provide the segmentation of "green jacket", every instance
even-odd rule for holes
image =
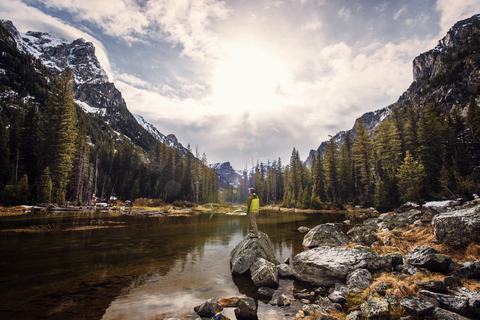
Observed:
[[[258,196],[254,193],[248,197],[247,202],[247,214],[251,212],[258,212],[259,210],[259,200]]]

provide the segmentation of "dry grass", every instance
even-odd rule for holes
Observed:
[[[383,233],[378,233],[377,235],[383,243],[387,237],[393,237],[394,246],[377,246],[372,248],[379,254],[383,255],[389,252],[400,252],[404,255],[417,245],[427,245],[433,248],[439,252],[450,256],[457,263],[468,261],[475,261],[480,259],[480,244],[475,243],[471,243],[467,246],[455,247],[434,243],[435,238],[433,226],[428,225],[417,228],[413,229],[413,228],[406,231],[396,231],[391,235],[387,235]]]

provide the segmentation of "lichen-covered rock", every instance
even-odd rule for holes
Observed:
[[[257,314],[257,306],[254,299],[249,297],[244,297],[246,298],[240,298],[238,302],[237,308],[234,311],[235,315],[238,320],[256,320],[258,319]]]
[[[322,246],[329,246],[333,247],[340,246],[344,246],[348,245],[349,241],[347,236],[335,225],[330,223],[319,225],[310,230],[305,236],[303,242],[303,247],[310,248]]]
[[[386,254],[385,255],[386,258],[391,260],[391,263],[393,267],[403,264],[403,257],[401,253],[399,252],[390,252]]]
[[[432,312],[435,307],[433,304],[427,301],[418,298],[412,297],[404,297],[400,300],[400,304],[402,307],[407,313],[412,314],[416,316],[424,316],[432,313]]]
[[[369,270],[370,272],[387,271],[391,270],[391,261],[379,255],[371,248],[360,246],[353,248],[329,247],[319,247],[305,251],[295,256],[293,260],[293,266],[295,273],[295,277],[299,280],[310,283],[313,283],[318,286],[333,286],[336,282],[345,283],[347,275],[354,270],[362,268]]]
[[[256,291],[260,294],[267,297],[273,297],[274,293],[275,293],[275,289],[267,287],[261,287]]]
[[[361,312],[363,317],[368,319],[389,320],[390,318],[390,304],[386,299],[373,297],[365,302],[360,306]]]
[[[276,266],[272,263],[262,258],[258,258],[250,268],[251,278],[256,287],[262,287],[262,286],[275,288],[278,287],[279,282],[278,281],[278,271]]]
[[[361,245],[370,246],[374,243],[378,241],[379,241],[379,239],[375,233],[373,228],[368,226],[363,226],[355,227],[351,229],[347,232],[347,234],[350,238],[351,242],[353,242],[357,243]]]
[[[337,306],[338,304],[333,302],[333,301],[326,297],[319,297],[315,300],[315,304],[319,305],[321,307],[327,312],[333,313],[334,312],[338,312]]]
[[[437,240],[441,243],[456,246],[466,244],[480,239],[480,205],[474,206],[476,207],[454,211],[437,215],[433,218],[432,222]]]
[[[237,245],[230,253],[230,269],[233,274],[243,274],[250,270],[250,268],[258,258],[263,258],[278,266],[279,262],[275,257],[275,251],[272,243],[267,234],[259,232],[259,238],[252,238],[248,235],[241,241]]]
[[[372,276],[370,272],[368,270],[364,269],[356,269],[347,275],[347,286],[350,288],[355,288],[364,289],[369,288],[372,282]]]
[[[375,291],[381,296],[385,296],[386,293],[388,289],[392,288],[392,284],[388,282],[382,281],[380,282],[378,282],[375,286]]]
[[[194,310],[199,316],[204,317],[212,317],[217,313],[223,310],[223,306],[216,301],[217,300],[210,299],[198,306],[194,307]]]
[[[429,246],[414,246],[404,257],[405,263],[424,268],[431,271],[438,272],[443,272],[447,271],[449,267],[452,260],[448,255],[441,254],[437,251]]]
[[[346,292],[336,290],[332,292],[328,297],[332,302],[341,304],[345,302],[348,295]]]

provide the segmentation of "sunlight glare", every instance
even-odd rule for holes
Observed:
[[[230,53],[225,60],[219,62],[214,72],[213,91],[213,105],[215,113],[237,113],[277,109],[283,107],[286,103],[286,99],[281,93],[281,87],[289,82],[290,75],[286,62],[254,46],[238,45],[231,48]]]

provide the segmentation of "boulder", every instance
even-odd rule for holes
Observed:
[[[406,264],[410,264],[414,266],[421,267],[431,271],[438,272],[443,272],[447,271],[452,261],[450,257],[446,255],[440,254],[434,249],[429,246],[415,246],[404,256],[404,260]]]
[[[238,302],[237,307],[234,311],[235,315],[238,320],[258,320],[257,313],[257,306],[254,299],[249,297],[244,297],[246,298],[240,298]]]
[[[448,276],[450,277],[445,277],[443,281],[446,287],[449,288],[454,288],[462,286],[461,280],[457,277],[453,276]]]
[[[347,232],[347,234],[350,238],[351,242],[354,242],[361,245],[370,246],[375,242],[379,240],[372,227],[367,226],[363,226],[355,227],[351,229]]]
[[[272,243],[267,234],[259,232],[259,238],[252,238],[248,235],[241,241],[237,245],[230,253],[230,269],[233,274],[243,274],[250,270],[250,268],[258,258],[263,258],[278,266],[279,262],[275,257],[275,251]]]
[[[194,307],[194,311],[201,317],[212,317],[217,313],[223,310],[223,306],[216,301],[217,300],[210,299],[198,306]]]
[[[433,315],[434,319],[441,320],[471,320],[468,318],[453,312],[440,308],[435,308],[432,313],[432,317]]]
[[[444,282],[437,280],[431,280],[429,281],[425,281],[416,283],[417,285],[423,289],[433,292],[440,293],[447,293],[448,291],[446,286],[444,283]]]
[[[332,313],[340,311],[337,308],[338,304],[333,302],[333,301],[326,297],[319,297],[315,300],[315,304],[319,305],[322,308],[327,312]]]
[[[421,217],[422,213],[421,211],[416,209],[412,209],[411,211],[394,214],[390,213],[386,213],[379,216],[377,221],[379,229],[386,229],[392,230],[396,228],[399,229],[406,229],[410,223],[412,224]]]
[[[470,313],[469,299],[465,297],[436,293],[425,290],[421,290],[419,293],[428,297],[431,297],[435,299],[439,302],[441,308],[447,309],[447,310],[464,315]]]
[[[401,253],[399,252],[390,252],[384,255],[388,259],[390,259],[393,267],[403,264],[403,257]]]
[[[360,320],[361,318],[361,312],[357,310],[351,312],[346,316],[346,320]]]
[[[332,292],[328,297],[332,302],[341,304],[345,302],[348,295],[348,293],[342,291],[336,290]]]
[[[462,279],[480,279],[480,260],[472,263],[462,268],[456,270],[451,273],[451,277],[452,276]]]
[[[267,287],[261,287],[256,291],[260,294],[264,296],[272,298],[275,293],[275,289]]]
[[[386,271],[391,270],[391,261],[379,255],[371,248],[360,246],[354,248],[332,247],[319,247],[305,251],[295,256],[293,260],[293,267],[295,272],[295,276],[298,280],[314,284],[317,286],[333,286],[336,282],[345,283],[348,274],[357,269],[363,268],[373,272]]]
[[[355,288],[364,289],[369,288],[371,284],[373,279],[371,273],[366,269],[356,269],[347,275],[347,286],[350,288]]]
[[[400,300],[400,304],[404,310],[408,313],[418,317],[421,316],[425,316],[429,314],[431,314],[435,307],[433,304],[427,301],[418,298],[412,297],[404,297]]]
[[[285,264],[281,264],[277,266],[279,278],[286,278],[290,277],[294,275],[294,271],[292,267],[289,265]]]
[[[471,208],[454,211],[437,215],[432,220],[432,222],[436,238],[440,243],[456,246],[466,244],[480,239],[480,205]]]
[[[414,275],[419,273],[423,273],[421,269],[416,267],[409,264],[403,264],[395,266],[394,270],[397,272],[399,272],[408,275]]]
[[[303,247],[310,248],[324,246],[329,246],[333,247],[340,246],[344,246],[348,245],[349,241],[347,236],[335,225],[330,223],[319,225],[310,230],[305,236],[303,242]]]
[[[238,297],[230,297],[228,298],[222,298],[218,300],[219,305],[220,304],[224,307],[237,307],[238,305],[239,300],[242,298]]]
[[[363,317],[367,319],[381,319],[390,320],[390,307],[389,303],[386,299],[373,297],[361,304],[360,308]]]
[[[250,268],[251,278],[254,283],[255,287],[262,287],[262,286],[275,288],[278,287],[279,282],[278,281],[278,271],[276,266],[272,263],[262,258],[258,258],[255,262]]]
[[[297,229],[300,233],[307,233],[312,229],[304,226],[302,226]]]

